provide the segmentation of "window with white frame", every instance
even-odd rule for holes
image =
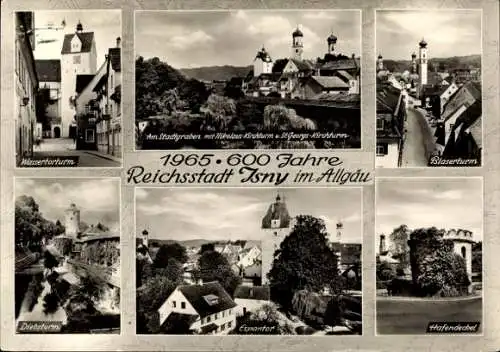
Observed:
[[[376,155],[379,156],[384,156],[388,154],[388,144],[386,143],[380,143],[376,145]]]
[[[74,55],[73,58],[73,64],[80,64],[81,62],[81,56],[79,55]]]

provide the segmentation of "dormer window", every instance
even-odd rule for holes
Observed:
[[[213,294],[210,294],[208,295],[203,296],[204,300],[206,301],[208,305],[213,306],[218,304],[219,302],[219,297]]]

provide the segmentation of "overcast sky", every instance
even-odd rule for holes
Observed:
[[[302,25],[304,48],[304,58],[315,59],[319,56],[323,57],[327,50],[326,38],[333,32],[338,38],[337,47],[339,52],[349,56],[354,52],[358,57],[361,52],[361,16],[358,10],[316,11],[276,11],[272,10],[258,11],[240,10],[236,11],[214,11],[204,12],[182,11],[155,12],[147,11],[136,12],[135,29],[135,53],[146,58],[158,57],[176,68],[181,68],[220,65],[248,66],[252,64],[257,52],[264,44],[273,60],[290,57],[291,53],[292,33],[298,25]]]
[[[84,32],[94,32],[96,44],[97,58],[97,69],[102,65],[109,48],[116,46],[116,38],[122,36],[121,25],[121,10],[79,10],[61,11],[35,11],[35,28],[45,27],[50,24],[59,27],[64,19],[66,23],[65,29],[59,30],[35,30],[36,39],[35,54],[35,59],[60,59],[63,40],[65,34],[70,34],[75,32],[78,21],[82,23]],[[38,44],[38,40],[51,40],[53,39],[57,40],[55,42]]]
[[[481,54],[481,11],[475,10],[444,10],[422,11],[414,10],[410,11],[404,10],[381,10],[376,12],[376,45],[377,55],[381,54],[384,58],[400,60],[400,59],[411,60],[411,55],[414,51],[418,55],[418,44],[423,37],[428,42],[428,58],[435,58]]]
[[[141,233],[144,229],[148,230],[151,238],[158,239],[189,240],[195,239],[218,240],[262,240],[261,222],[269,207],[276,199],[276,189],[246,189],[240,188],[218,189],[198,189],[136,188],[136,232]],[[336,189],[332,188],[309,189],[280,189],[280,195],[284,196],[290,216],[309,215],[324,218],[329,235],[335,236],[337,220],[341,220],[344,224],[343,241],[354,243],[361,243],[362,220],[361,215],[361,190],[353,188]]]
[[[401,225],[406,224],[410,229],[414,229],[434,226],[441,229],[466,229],[472,231],[474,240],[478,241],[483,239],[483,196],[481,178],[379,178],[377,182],[376,221],[376,228],[377,242],[380,234],[385,234],[387,239],[392,230]]]
[[[120,213],[119,196],[119,180],[107,178],[17,178],[15,187],[16,197],[23,195],[32,196],[39,206],[41,212],[45,218],[53,221],[60,220],[64,225],[64,212],[73,202],[80,210],[80,216],[82,221],[88,224],[96,224],[100,222],[110,228],[111,230],[119,232]]]

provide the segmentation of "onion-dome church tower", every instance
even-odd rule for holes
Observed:
[[[377,71],[380,71],[384,69],[384,65],[383,58],[381,54],[380,53],[377,59]]]
[[[303,48],[303,34],[300,28],[302,26],[298,25],[296,29],[292,34],[292,57],[295,59],[302,60]]]
[[[427,42],[423,39],[422,39],[419,44],[419,69],[420,87],[427,84],[428,63]]]
[[[417,73],[417,67],[416,54],[414,51],[411,56],[411,73],[413,74]]]
[[[271,57],[267,51],[266,50],[264,46],[262,48],[257,54],[254,60],[254,77],[258,77],[262,74],[268,74],[272,73],[273,61]]]
[[[274,202],[269,207],[265,215],[262,220],[262,225],[261,227],[264,233],[262,243],[262,278],[263,284],[269,283],[267,275],[272,267],[274,256],[274,252],[279,248],[281,243],[290,232],[291,228],[291,219],[285,202],[278,193]]]
[[[327,38],[328,48],[328,54],[333,55],[335,55],[335,46],[337,42],[337,38],[333,33]]]

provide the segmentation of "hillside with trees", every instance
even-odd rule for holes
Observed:
[[[34,198],[30,196],[22,195],[17,198],[15,204],[15,241],[16,245],[30,248],[32,250],[39,251],[42,239],[49,239],[62,233],[65,231],[64,227],[59,220],[54,222],[45,218],[40,210],[38,205]]]
[[[182,73],[163,62],[157,57],[145,60],[142,56],[136,59],[136,119],[143,119],[152,116],[164,114],[169,114],[177,110],[190,110],[194,112],[199,111],[200,106],[207,100],[209,93],[204,84],[198,80],[185,77]]]
[[[451,71],[456,69],[465,67],[470,68],[481,68],[481,55],[470,55],[466,56],[457,56],[445,58],[430,58],[428,61],[428,70],[432,71],[436,70],[441,72],[446,71]],[[410,69],[411,65],[411,60],[397,60],[385,59],[383,60],[385,68],[391,72],[403,72]]]
[[[252,66],[237,66],[226,65],[222,66],[211,66],[192,68],[183,68],[178,70],[187,77],[198,80],[203,81],[228,81],[234,77],[246,77],[250,70],[252,70]]]

